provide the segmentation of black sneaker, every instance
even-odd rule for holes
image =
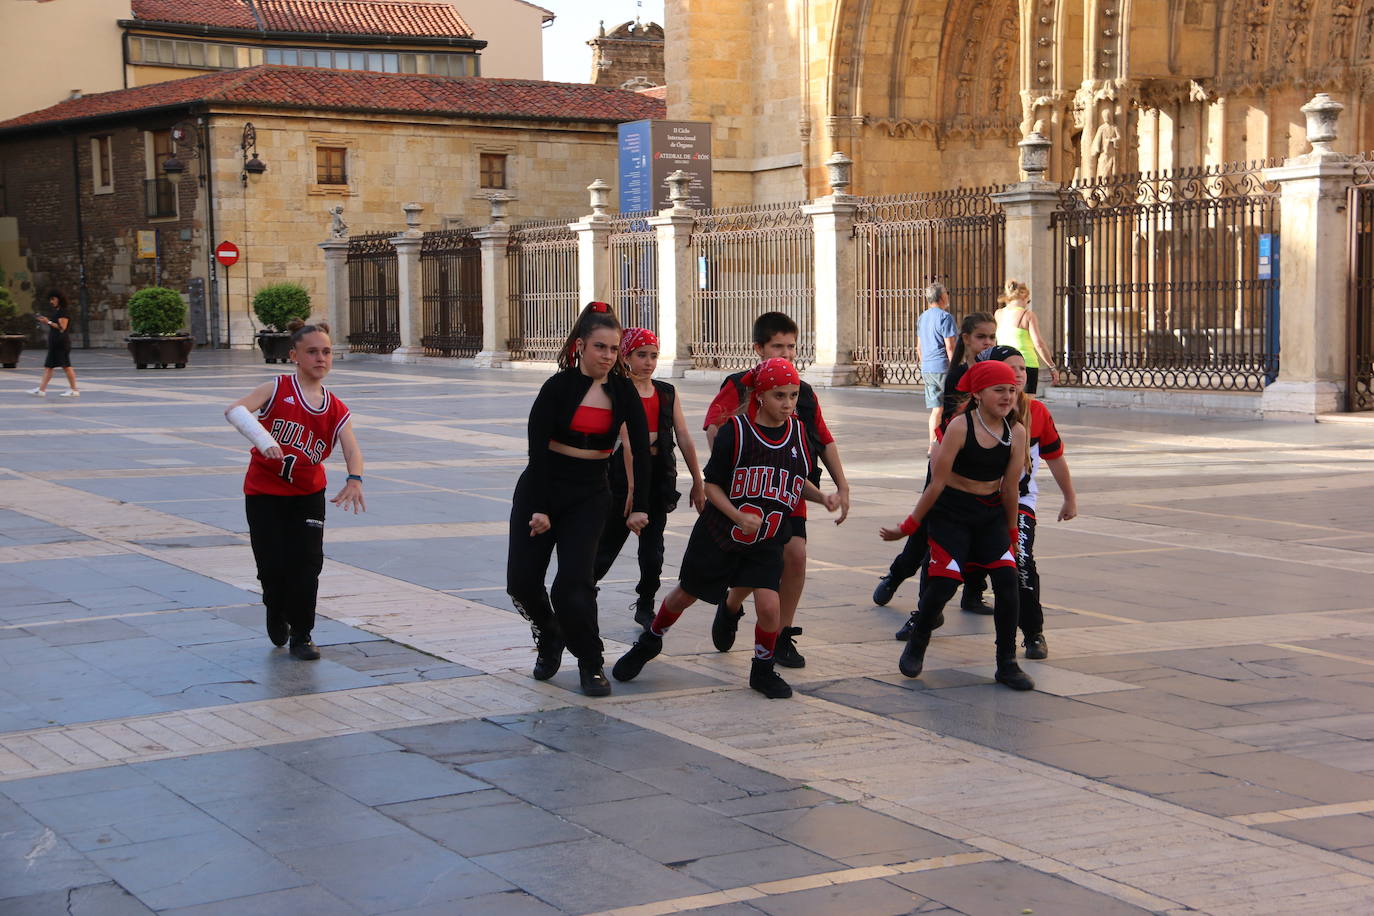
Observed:
[[[899,659],[899,671],[908,678],[914,678],[919,676],[923,669],[924,655],[929,643],[931,634],[913,628],[902,654]]]
[[[721,600],[717,607],[711,630],[713,644],[718,651],[725,652],[731,649],[735,640],[739,621],[744,615],[743,608],[733,613],[729,611],[725,600]]]
[[[273,645],[279,647],[286,645],[289,638],[289,624],[281,614],[274,614],[271,609],[266,609],[266,632]]]
[[[579,668],[581,690],[585,695],[591,697],[603,697],[611,694],[611,686],[601,668],[591,669]]]
[[[777,664],[785,667],[797,669],[805,667],[806,662],[804,657],[796,649],[793,637],[802,633],[802,628],[796,627],[783,627],[779,633],[775,645],[774,658]]]
[[[886,606],[894,596],[898,588],[903,580],[895,578],[890,574],[881,578],[872,595],[873,603],[878,606]]]
[[[1029,691],[1034,689],[1034,681],[1013,661],[1003,663],[999,663],[995,675],[996,681],[1018,691]]]
[[[749,682],[750,687],[771,699],[792,697],[792,689],[776,672],[774,668],[774,660],[764,660],[756,658],[752,660]]]
[[[986,603],[981,593],[977,594],[970,594],[966,592],[961,597],[961,610],[971,613],[983,615],[992,615],[994,612],[994,608]]]
[[[296,659],[308,661],[318,660],[321,656],[317,648],[308,637],[303,638],[291,637],[289,652]]]
[[[625,682],[630,681],[639,675],[646,663],[657,656],[661,651],[663,643],[662,638],[646,630],[639,637],[624,656],[619,659],[613,667],[612,674],[617,681]]]
[[[653,599],[649,599],[647,602],[641,598],[631,605],[633,612],[633,619],[638,625],[644,628],[648,628],[655,618],[655,607]]]
[[[1025,649],[1025,658],[1032,660],[1042,660],[1048,658],[1048,650],[1045,638],[1042,633],[1038,633],[1032,636],[1027,636],[1023,644]]]
[[[900,629],[896,632],[895,637],[898,641],[904,641],[908,639],[914,627],[919,612],[913,612]],[[945,623],[942,611],[936,618],[932,631],[937,630]]]
[[[537,656],[532,672],[532,677],[537,680],[544,681],[554,676],[560,668],[564,646],[561,640],[545,637],[537,639]]]

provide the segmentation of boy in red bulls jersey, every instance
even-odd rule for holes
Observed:
[[[307,325],[296,319],[288,328],[293,335],[290,357],[297,367],[296,375],[280,375],[229,406],[224,415],[254,446],[243,486],[251,543],[263,592],[268,637],[276,647],[290,642],[290,654],[300,660],[315,660],[321,657],[311,638],[314,623],[319,574],[322,568],[326,476],[323,463],[337,444],[342,448],[348,470],[347,483],[331,501],[344,509],[365,510],[362,488],[363,459],[353,432],[348,408],[321,384],[332,367],[332,347],[327,323]]]
[[[805,659],[797,650],[793,639],[803,631],[793,625],[805,582],[807,549],[806,506],[801,502],[786,521],[792,532],[784,549],[784,567],[780,587],[781,628],[776,651],[776,662],[785,667],[800,668],[805,666]],[[840,506],[836,524],[844,523],[849,510],[849,487],[834,439],[826,425],[814,389],[803,380],[799,386],[796,414],[804,426],[811,452],[829,472],[836,486]],[[768,312],[757,317],[753,329],[753,346],[760,359],[782,358],[792,361],[796,356],[799,326],[788,315],[778,312]],[[757,402],[749,397],[744,372],[728,376],[708,409],[705,425],[708,444],[733,415],[744,408],[753,420]],[[743,615],[742,605],[750,590],[741,583],[730,583],[734,586],[718,604],[712,627],[712,640],[718,651],[728,651],[734,643],[738,622]],[[809,479],[818,486],[821,478],[819,466],[813,466]]]
[[[773,670],[780,626],[779,585],[783,571],[783,549],[791,531],[788,520],[803,498],[824,503],[831,512],[841,506],[838,492],[825,497],[809,479],[814,461],[803,424],[795,416],[801,380],[790,360],[769,358],[747,374],[756,404],[755,417],[734,416],[718,431],[705,472],[707,505],[695,525],[680,567],[679,584],[663,601],[654,619],[614,667],[611,674],[619,681],[630,681],[661,651],[666,630],[697,600],[721,602],[732,584],[753,589],[758,620],[755,630],[755,652],[748,684],[769,698],[791,697],[791,687]]]

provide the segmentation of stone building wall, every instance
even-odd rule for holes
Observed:
[[[593,49],[592,69],[589,81],[595,85],[619,87],[633,80],[636,88],[665,85],[665,44],[663,27],[656,23],[643,23],[632,21],[624,23],[607,33],[602,28],[602,34],[586,43]]]

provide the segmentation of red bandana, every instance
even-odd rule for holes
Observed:
[[[1015,385],[1015,375],[1011,367],[1003,362],[990,360],[976,363],[968,369],[960,379],[957,388],[963,392],[974,392],[998,385]]]
[[[801,380],[798,372],[791,362],[784,358],[769,358],[745,374],[743,381],[746,386],[751,388],[758,394],[777,387],[789,385],[800,385]]]
[[[659,347],[659,341],[656,335],[650,330],[643,328],[632,327],[623,329],[620,352],[623,357],[627,357],[641,347],[648,346]]]

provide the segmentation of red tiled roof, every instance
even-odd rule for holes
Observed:
[[[131,0],[134,18],[142,21],[226,28],[316,34],[321,33],[453,38],[473,38],[473,32],[450,3],[433,0],[250,0]]]
[[[644,96],[660,100],[666,100],[667,94],[667,85],[634,90],[636,93]]]
[[[258,66],[85,96],[1,122],[0,130],[112,116],[152,109],[203,103],[209,107],[243,105],[296,109],[404,112],[489,118],[617,122],[666,117],[665,103],[641,93],[588,84],[488,78],[458,78],[272,66]]]

